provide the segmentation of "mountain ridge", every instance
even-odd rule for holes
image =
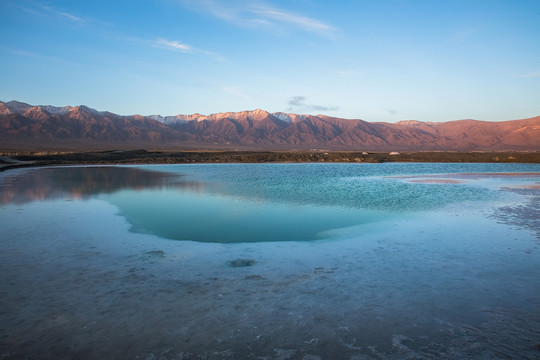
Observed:
[[[119,145],[170,146],[222,147],[227,148],[233,146],[266,149],[276,148],[393,151],[491,151],[495,150],[540,151],[540,116],[524,119],[495,122],[475,120],[459,120],[444,122],[423,122],[415,120],[406,120],[394,123],[370,122],[359,119],[346,119],[323,115],[292,114],[280,112],[273,113],[260,109],[204,115],[200,114],[166,116],[156,115],[120,115],[105,111],[99,111],[84,105],[59,107],[48,105],[31,105],[16,101],[0,102],[0,144],[0,148],[8,146],[20,148],[63,141],[86,146],[114,147]]]

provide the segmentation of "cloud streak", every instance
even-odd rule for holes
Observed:
[[[333,106],[325,106],[309,104],[305,103],[307,97],[301,96],[294,96],[289,99],[288,104],[290,107],[285,111],[305,111],[309,112],[314,111],[336,111],[340,108]]]
[[[225,62],[228,60],[221,55],[215,52],[197,48],[191,45],[185,44],[180,42],[176,40],[168,40],[164,38],[158,38],[153,41],[147,42],[148,41],[135,40],[137,41],[150,43],[151,46],[167,50],[174,51],[178,51],[183,53],[196,54],[200,54],[212,57],[217,61]]]
[[[287,30],[297,29],[322,35],[332,35],[338,29],[319,20],[292,12],[255,0],[235,0],[226,2],[217,0],[180,0],[183,4],[195,10],[218,18],[239,26],[270,29],[282,31],[286,28]]]
[[[64,19],[81,26],[87,26],[87,21],[80,17],[68,12],[60,10],[54,7],[32,2],[24,2],[18,3],[17,6],[24,11],[31,14],[41,16],[60,18]]]
[[[57,10],[56,9],[49,6],[39,5],[38,5],[41,9],[45,10],[50,13],[58,17],[61,17],[72,21],[77,23],[81,25],[85,25],[85,21],[81,18],[72,14],[65,12]]]
[[[27,57],[31,57],[45,60],[54,61],[68,62],[69,63],[70,62],[66,60],[61,58],[53,57],[24,50],[9,48],[0,45],[0,51],[2,51],[16,55],[21,56]]]
[[[158,38],[154,43],[155,46],[166,49],[184,52],[191,52],[193,51],[193,47],[189,45],[180,43],[180,42],[174,40],[172,41],[167,40],[162,38]]]
[[[303,30],[315,32],[331,32],[336,29],[331,26],[326,24],[315,19],[288,12],[267,6],[256,6],[251,11],[267,21],[271,20],[292,25],[303,29]]]

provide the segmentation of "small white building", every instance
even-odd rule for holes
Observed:
[[[395,151],[391,152],[390,151],[389,155],[400,155],[400,153]]]

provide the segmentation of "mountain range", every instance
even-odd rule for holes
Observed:
[[[440,122],[401,121],[396,123],[370,122],[357,119],[345,119],[321,115],[301,115],[278,112],[272,113],[262,110],[220,113],[207,116],[198,114],[169,116],[120,115],[105,111],[98,111],[83,105],[74,107],[34,106],[16,101],[0,102],[0,149],[111,148],[140,147],[150,149],[179,147],[198,148],[263,149],[303,149],[401,151],[540,151],[540,116],[527,119],[494,122],[471,120]]]

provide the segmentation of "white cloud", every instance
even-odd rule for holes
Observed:
[[[291,24],[291,25],[299,27],[307,31],[322,32],[331,32],[335,30],[335,28],[331,26],[312,18],[307,17],[299,15],[279,9],[268,7],[270,6],[254,6],[251,11],[265,19],[271,19],[278,22]]]
[[[24,50],[9,48],[0,45],[0,51],[4,51],[12,54],[21,56],[37,58],[45,60],[55,61],[70,62],[66,60],[59,58],[36,53]]]
[[[171,41],[162,38],[158,38],[155,42],[155,46],[172,50],[175,50],[185,52],[191,52],[193,51],[193,47],[189,45],[183,44],[175,40]]]
[[[36,7],[40,9],[45,10],[45,13],[48,14],[66,19],[67,19],[80,25],[86,25],[86,21],[80,17],[79,17],[75,15],[64,11],[58,10],[57,9],[50,6],[48,6],[36,4]]]
[[[225,2],[213,0],[202,0],[198,1],[187,0],[183,2],[191,7],[202,11],[211,15],[228,21],[232,21],[237,20],[240,9],[234,6],[233,3],[229,2],[226,5]]]
[[[331,35],[338,29],[319,20],[284,10],[260,1],[254,0],[234,0],[230,1],[210,0],[179,0],[185,5],[195,10],[221,19],[236,25],[240,26],[271,29],[282,31],[286,28],[293,29],[294,28],[323,35]]]
[[[208,56],[213,58],[217,61],[223,62],[227,62],[227,59],[218,53],[202,49],[196,48],[190,45],[182,43],[178,41],[174,40],[168,40],[163,38],[159,38],[155,40],[150,42],[135,38],[130,38],[134,41],[148,43],[150,43],[152,46],[168,50],[179,51],[185,53],[196,54],[200,54]]]
[[[70,13],[63,11],[57,9],[51,6],[42,5],[34,2],[28,1],[23,1],[19,0],[18,2],[10,2],[16,6],[23,11],[34,16],[49,17],[54,17],[67,19],[79,25],[86,26],[86,21],[80,17]],[[10,3],[6,1],[7,5]]]

